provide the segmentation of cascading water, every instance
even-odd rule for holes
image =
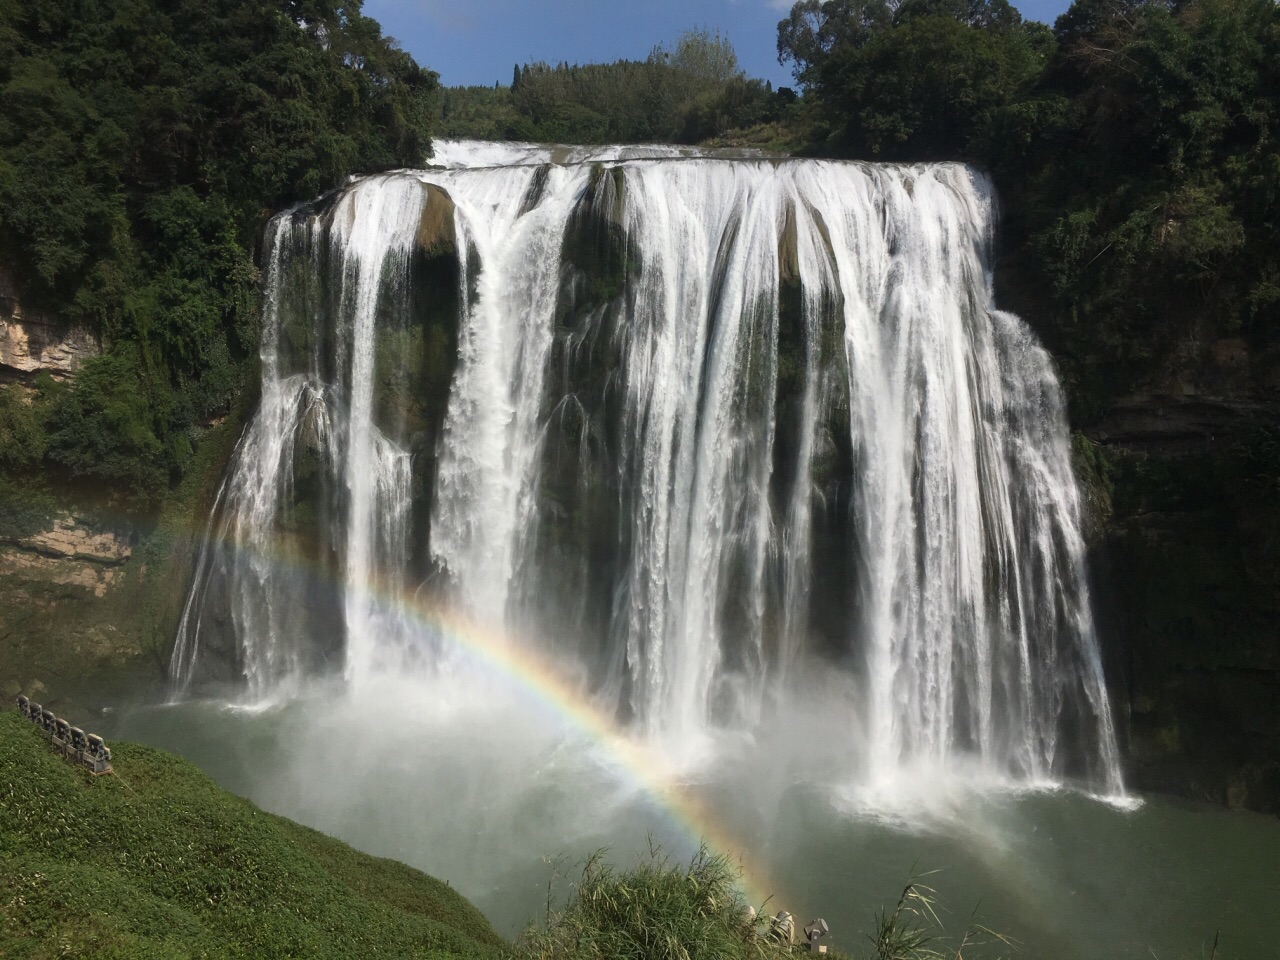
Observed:
[[[320,660],[345,654],[349,672],[376,662],[380,645],[394,649],[405,630],[369,594],[380,579],[402,577],[406,568],[410,477],[410,455],[379,429],[373,419],[374,333],[383,288],[403,289],[407,252],[417,239],[425,196],[420,184],[394,176],[343,194],[324,223],[286,213],[272,222],[262,344],[262,396],[258,412],[238,446],[219,497],[180,626],[170,671],[180,684],[189,684],[201,666],[220,662],[200,652],[226,653],[259,697],[296,678]],[[333,291],[302,290],[292,303],[300,269],[305,274],[332,272]],[[341,614],[324,582],[340,571]],[[299,563],[281,566],[280,552],[292,552]]]
[[[959,164],[895,167],[817,161],[696,158],[672,147],[586,151],[441,143],[439,168],[357,180],[330,202],[278,216],[270,233],[260,409],[239,445],[216,507],[172,660],[177,682],[242,675],[260,695],[327,662],[341,663],[350,682],[420,661],[441,668],[439,645],[387,598],[429,590],[560,660],[634,728],[671,741],[722,728],[758,729],[825,668],[850,675],[872,781],[915,763],[943,766],[961,758],[1027,782],[1075,775],[1110,794],[1122,788],[1086,583],[1080,517],[1061,398],[1049,358],[1021,322],[993,308],[988,264],[993,200],[986,180]]]

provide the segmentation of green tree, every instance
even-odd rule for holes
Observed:
[[[841,61],[854,55],[868,44],[872,38],[890,27],[893,19],[891,5],[885,0],[801,0],[793,5],[788,17],[778,23],[778,58],[780,63],[792,63],[794,76],[804,87],[822,87],[825,74]]]
[[[361,13],[360,0],[0,0],[0,266],[20,282],[23,303],[38,311],[87,326],[100,336],[107,351],[55,405],[43,466],[154,498],[183,470],[193,431],[230,403],[253,353],[255,320],[253,250],[261,223],[271,212],[339,185],[348,175],[420,163],[429,151],[427,133],[435,75],[421,69]],[[0,448],[0,464],[18,462]]]
[[[650,54],[650,61],[668,64],[679,75],[691,82],[722,88],[742,75],[735,50],[726,36],[702,27],[686,30],[677,40],[673,51],[668,51],[660,45]]]
[[[1193,0],[1175,5],[1114,0],[1082,0],[1057,22],[1058,50],[1035,86],[994,115],[982,149],[1011,208],[1010,235],[1026,285],[1049,293],[1044,333],[1060,356],[1084,415],[1137,382],[1159,385],[1184,343],[1242,336],[1261,357],[1280,336],[1280,262],[1280,140],[1280,8],[1268,0]]]
[[[535,62],[515,67],[511,88],[468,87],[443,90],[438,100],[439,129],[448,136],[591,143],[618,142],[697,142],[731,128],[745,126],[776,116],[786,101],[761,82],[746,77],[727,37],[700,27],[684,32],[671,48],[656,45],[646,60],[577,65]]]
[[[779,61],[792,63],[795,76],[818,105],[831,131],[829,148],[841,154],[881,159],[925,160],[964,156],[993,111],[1013,99],[1021,88],[1037,77],[1052,44],[1046,28],[1025,23],[1005,0],[908,0],[893,8],[884,0],[802,0],[779,25]]]

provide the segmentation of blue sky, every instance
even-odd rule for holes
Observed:
[[[748,74],[773,81],[775,86],[791,83],[790,73],[776,61],[776,25],[790,7],[790,0],[365,0],[362,11],[377,20],[421,64],[439,72],[445,85],[509,83],[514,64],[532,61],[604,62],[619,59],[643,59],[656,43],[670,44],[688,27],[701,26],[727,34]],[[1025,17],[1050,23],[1067,8],[1069,0],[1012,0]]]

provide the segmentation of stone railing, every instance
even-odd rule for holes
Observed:
[[[51,741],[55,749],[67,759],[88,769],[95,775],[111,773],[111,752],[101,737],[95,734],[86,734],[80,728],[72,726],[66,721],[20,694],[16,699],[19,712],[33,722]]]

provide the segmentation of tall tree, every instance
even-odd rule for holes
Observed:
[[[1045,28],[1024,23],[1006,0],[907,0],[895,6],[884,0],[801,0],[778,26],[779,61],[792,64],[796,78],[819,104],[831,130],[831,148],[842,153],[872,158],[921,160],[962,156],[992,110],[1008,101],[1039,73],[1052,42]]]

